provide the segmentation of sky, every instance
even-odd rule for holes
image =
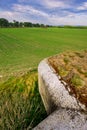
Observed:
[[[5,18],[9,20],[10,21],[16,20],[22,22],[20,21],[24,22],[27,21],[25,22],[39,23],[53,25],[87,25],[87,0],[0,0],[0,18]]]

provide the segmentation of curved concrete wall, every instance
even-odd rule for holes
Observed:
[[[39,89],[39,91],[41,95],[44,105],[49,116],[37,126],[32,130],[36,130],[70,130],[87,130],[87,111],[84,105],[82,104],[78,101],[76,99],[74,96],[69,95],[69,93],[66,89],[65,87],[66,83],[60,80],[60,76],[57,75],[54,69],[50,66],[49,67],[48,61],[49,60],[45,59],[39,64],[38,71]]]
[[[47,59],[46,59],[44,60],[40,63],[38,68],[39,80],[39,89],[44,105],[47,111],[47,113],[51,113],[53,111],[57,108],[59,107],[66,108],[74,109],[79,110],[86,110],[85,105],[82,104],[78,101],[77,101],[75,97],[70,95],[68,91],[66,89],[64,85],[65,85],[67,84],[63,81],[61,82],[60,78],[61,77],[56,74],[54,69],[50,66],[49,65],[47,61]]]

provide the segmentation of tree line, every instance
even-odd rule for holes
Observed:
[[[46,25],[37,23],[27,22],[21,22],[14,20],[12,21],[14,22],[9,22],[8,20],[4,18],[0,18],[0,28],[7,27],[11,27],[9,28],[13,27],[12,28],[18,27],[16,28],[21,27],[45,27],[43,28],[52,27],[64,28],[68,28],[72,29],[70,28],[77,29],[75,28],[82,29],[87,29],[87,26],[77,26],[65,25],[61,25],[63,26],[59,25],[58,26]]]
[[[56,26],[59,28],[64,28],[77,29],[87,29],[87,26],[74,26],[68,25],[64,25],[62,26]]]
[[[4,18],[0,18],[0,26],[1,28],[6,27],[49,27],[49,25],[46,25],[37,23],[25,22],[21,22],[14,20],[12,21],[14,22],[9,22],[8,20]]]

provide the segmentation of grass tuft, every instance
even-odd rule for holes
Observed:
[[[34,127],[41,121],[46,117],[46,112],[43,105],[38,89],[38,83],[37,76],[37,72],[33,71],[35,72],[30,72],[25,75],[24,75],[20,77],[12,77],[8,80],[2,84],[0,86],[0,129],[3,130],[30,130]]]
[[[84,85],[84,81],[82,80],[78,74],[76,74],[72,77],[71,81],[72,85],[78,87],[79,86],[83,86]]]
[[[58,69],[59,75],[63,77],[67,76],[68,72],[64,67],[59,66]]]

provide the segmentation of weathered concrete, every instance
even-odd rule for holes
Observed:
[[[87,130],[87,115],[86,115],[83,113],[81,113],[77,111],[68,109],[69,110],[63,109],[62,108],[56,111],[50,115],[36,127],[32,130]]]
[[[78,101],[77,101],[75,97],[70,95],[68,91],[66,89],[64,85],[65,84],[67,83],[62,82],[64,83],[62,83],[59,76],[56,74],[52,67],[48,65],[47,60],[47,59],[44,60],[40,63],[38,68],[39,78],[39,90],[43,101],[46,109],[47,111],[47,113],[51,113],[54,109],[58,107],[69,108],[79,110],[84,109],[82,110],[86,110],[85,106]]]
[[[48,114],[50,114],[49,116],[36,127],[32,130],[87,130],[87,111],[85,105],[81,104],[74,96],[74,95],[71,96],[68,91],[67,91],[65,87],[66,83],[60,80],[60,76],[58,76],[55,72],[55,71],[52,67],[48,65],[48,63],[47,59],[44,59],[39,65],[38,69],[39,87],[39,91],[41,95],[44,105]]]

